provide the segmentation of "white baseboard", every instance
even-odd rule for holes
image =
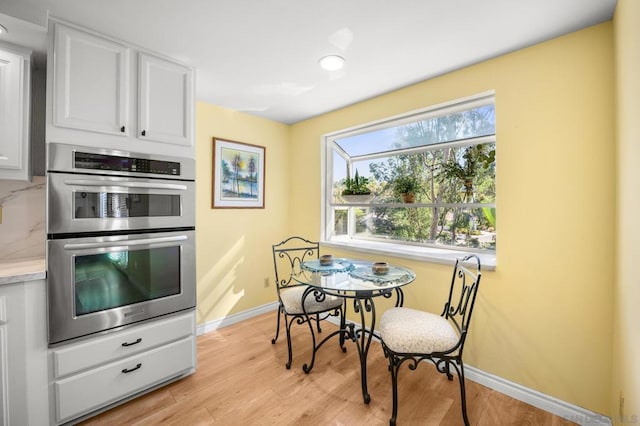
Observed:
[[[251,309],[226,316],[224,318],[213,320],[197,326],[196,331],[197,335],[199,335],[219,329],[256,316],[268,312],[278,310],[278,302],[275,302],[267,304]]]
[[[581,425],[612,425],[611,419],[608,417],[558,399],[491,374],[465,364],[465,377],[468,379],[535,407],[554,414]]]
[[[594,425],[611,426],[612,422],[610,418],[581,407],[574,405],[486,372],[465,364],[465,378],[497,391],[517,400],[524,402],[542,410],[549,412],[580,425]],[[230,315],[224,318],[211,321],[197,327],[197,335],[212,331],[267,312],[278,310],[278,301],[245,311]],[[329,318],[330,322],[339,325],[339,319]]]

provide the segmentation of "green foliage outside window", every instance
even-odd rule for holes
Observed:
[[[375,200],[368,208],[357,208],[356,213],[355,233],[357,237],[388,240],[440,246],[452,246],[495,250],[496,239],[495,178],[496,146],[493,141],[495,130],[494,108],[492,104],[486,106],[400,125],[385,134],[395,142],[385,141],[389,153],[387,157],[376,156],[352,164],[367,167],[366,178],[356,173],[354,179],[347,178],[345,183],[353,186],[355,179],[360,183],[365,179],[366,188],[374,190]],[[411,188],[417,195],[415,204],[401,204],[398,195]],[[342,149],[348,153],[347,143]],[[338,188],[343,186],[337,182]]]

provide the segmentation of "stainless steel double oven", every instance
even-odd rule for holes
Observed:
[[[49,341],[50,345],[114,329],[137,322],[194,308],[196,303],[195,250],[195,160],[51,143],[47,155],[47,244]]]

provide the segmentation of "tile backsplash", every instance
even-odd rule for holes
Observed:
[[[14,261],[41,258],[45,257],[46,238],[45,227],[45,176],[34,176],[31,182],[0,180],[0,204],[2,208],[2,222],[0,226],[0,264]]]

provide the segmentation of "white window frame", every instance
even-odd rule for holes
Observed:
[[[331,189],[333,185],[331,169],[333,171],[333,155],[336,145],[332,142],[337,139],[374,131],[393,126],[397,126],[442,115],[444,109],[449,114],[489,104],[495,104],[495,91],[488,91],[476,95],[454,100],[376,121],[326,134],[321,137],[322,150],[321,155],[321,242],[323,246],[350,250],[356,252],[385,256],[391,256],[434,263],[453,264],[456,259],[472,252],[478,255],[481,259],[484,269],[489,270],[495,269],[498,246],[494,252],[464,248],[443,248],[396,241],[393,242],[361,239],[354,239],[352,234],[342,237],[333,237],[333,202]],[[481,140],[496,143],[497,136],[472,138],[476,141]],[[445,143],[449,146],[465,145],[469,142],[464,140]],[[366,157],[387,157],[388,153],[372,154]],[[349,164],[350,156],[345,153],[342,155]],[[350,229],[348,233],[353,234],[356,229]],[[349,209],[351,215],[355,214],[353,209]],[[439,148],[446,145],[440,143]],[[345,205],[346,210],[350,205]]]

